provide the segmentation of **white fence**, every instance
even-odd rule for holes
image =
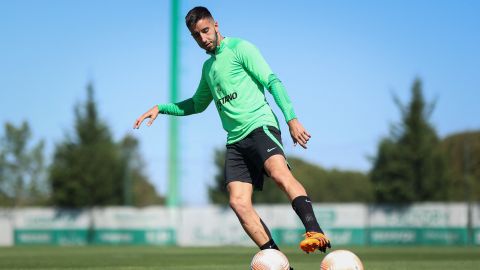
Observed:
[[[67,210],[48,208],[0,209],[0,246],[45,244],[60,245],[110,244],[151,245],[211,246],[220,245],[253,245],[239,223],[233,211],[229,207],[209,206],[207,207],[189,207],[173,209],[162,207],[135,208],[127,207],[117,207],[97,208],[86,210]],[[318,204],[314,206],[316,216],[323,228],[336,246],[343,245],[460,245],[473,244],[480,245],[480,204],[473,205],[470,212],[467,204],[457,203],[452,204],[434,203],[426,203],[407,206],[352,204]],[[304,232],[303,226],[290,205],[258,205],[256,209],[271,231],[273,237],[279,245],[297,245]]]

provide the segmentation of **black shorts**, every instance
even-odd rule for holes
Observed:
[[[271,126],[263,126],[254,130],[243,139],[235,143],[226,145],[227,148],[225,162],[225,185],[231,182],[236,181],[251,183],[256,190],[262,190],[263,186],[265,170],[264,167],[264,162],[270,157],[277,154],[280,154],[285,157],[282,144],[280,131],[276,128]]]

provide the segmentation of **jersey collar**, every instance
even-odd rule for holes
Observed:
[[[213,56],[221,53],[223,50],[224,49],[227,37],[224,37],[218,46],[216,47],[215,52],[205,52],[208,54]]]

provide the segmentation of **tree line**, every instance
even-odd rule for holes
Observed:
[[[16,207],[38,205],[73,208],[84,207],[120,205],[142,206],[164,204],[164,197],[158,194],[144,170],[145,165],[138,149],[139,141],[131,135],[126,135],[119,141],[114,141],[107,123],[99,117],[92,84],[88,84],[86,100],[74,107],[75,122],[71,132],[56,144],[51,162],[47,167],[44,155],[45,141],[32,142],[32,132],[27,121],[17,126],[7,122],[4,126],[4,133],[0,135],[0,207]],[[357,202],[406,203],[428,201],[480,201],[480,131],[471,131],[453,134],[441,139],[430,121],[436,102],[426,102],[423,96],[421,79],[416,79],[411,89],[411,100],[405,105],[395,96],[394,101],[401,113],[401,119],[392,125],[388,135],[379,142],[375,156],[371,158],[373,168],[368,172],[328,169],[296,157],[289,157],[288,162],[292,166],[294,175],[303,183],[314,202]],[[213,161],[217,170],[213,183],[208,189],[210,202],[217,204],[227,204],[228,198],[223,182],[225,150],[214,150]],[[288,199],[271,180],[266,179],[263,191],[254,193],[254,201],[258,203],[288,203]]]
[[[144,171],[144,165],[138,149],[139,141],[130,135],[125,135],[118,143],[113,140],[110,129],[98,114],[97,105],[94,99],[94,91],[92,83],[87,85],[87,100],[74,107],[75,118],[73,132],[67,134],[61,142],[55,145],[51,166],[45,166],[44,147],[44,140],[36,143],[31,142],[32,134],[28,123],[24,122],[17,127],[10,123],[6,123],[4,135],[0,139],[0,206],[13,207],[36,205],[53,206],[68,208],[119,205],[143,206],[164,203],[164,198],[159,196]]]

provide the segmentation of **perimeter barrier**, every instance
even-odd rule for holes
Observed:
[[[117,207],[82,209],[29,208],[11,209],[0,209],[0,246],[25,245],[167,245],[192,246],[210,246],[231,245],[252,246],[253,243],[244,232],[232,210],[227,207],[215,206],[172,208],[155,206],[145,208]],[[408,205],[373,205],[352,203],[350,204],[314,204],[315,214],[325,232],[336,246],[349,245],[480,245],[480,203],[469,205],[465,203],[420,203]],[[302,223],[289,205],[256,205],[257,211],[268,226],[276,242],[281,245],[297,245],[302,238],[304,231]]]

